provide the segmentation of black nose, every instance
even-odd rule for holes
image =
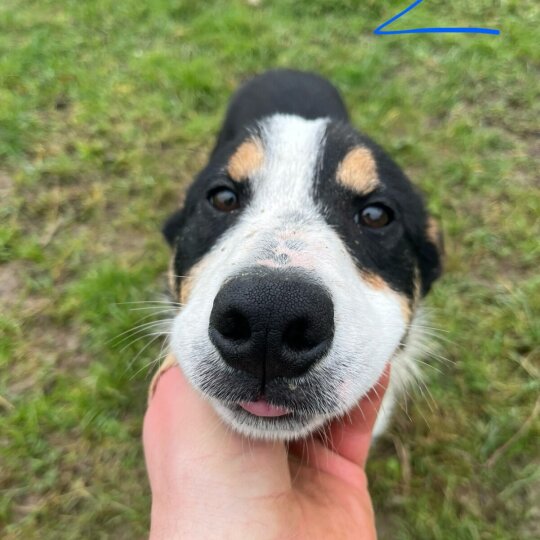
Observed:
[[[224,285],[215,298],[210,320],[209,335],[212,342],[217,348],[226,363],[235,368],[250,373],[265,382],[278,377],[296,377],[307,371],[309,367],[326,354],[331,344],[334,333],[334,314],[333,303],[328,293],[323,287],[303,276],[285,272],[269,271],[244,274],[229,281]]]

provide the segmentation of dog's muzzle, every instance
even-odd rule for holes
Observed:
[[[229,366],[249,374],[259,380],[263,391],[265,384],[276,378],[293,378],[303,375],[329,351],[334,335],[334,307],[329,292],[309,276],[293,271],[253,269],[227,280],[215,298],[209,324],[209,337],[223,359]]]

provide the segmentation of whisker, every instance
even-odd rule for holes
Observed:
[[[172,319],[162,319],[155,321],[151,321],[144,323],[139,324],[121,333],[107,341],[106,344],[110,343],[124,335],[137,330],[156,323],[161,323],[166,320],[168,320],[172,321]],[[150,318],[152,315],[141,318],[140,320],[144,320]]]
[[[442,370],[425,361],[420,359],[421,358],[417,358],[416,361],[417,362],[423,365],[432,369],[438,373],[441,374],[443,373]]]
[[[123,305],[144,304],[154,304],[175,305],[173,304],[181,305],[177,302],[175,302],[171,300],[149,300],[147,301],[138,301],[120,302],[116,302],[112,304],[115,305]]]
[[[455,361],[443,356],[439,354],[431,347],[424,343],[417,342],[416,346],[417,346],[421,353],[426,355],[431,358],[438,360],[448,365],[453,366],[455,363]]]
[[[130,379],[132,379],[136,377],[139,373],[145,369],[148,369],[148,375],[151,371],[149,368],[155,365],[160,363],[161,361],[165,359],[168,354],[168,352],[164,353],[166,354],[161,354],[156,358],[150,361],[142,366],[134,373]]]
[[[182,307],[181,305],[177,306],[170,304],[166,304],[168,305],[162,304],[164,305],[148,306],[144,307],[130,308],[129,311],[134,311],[155,310],[160,310],[163,308],[166,308],[161,311],[173,311],[175,307]]]
[[[156,335],[170,335],[173,333],[171,332],[159,331],[157,332],[148,334],[144,334],[144,333],[140,335],[136,338],[126,344],[120,351],[120,353],[124,351],[135,343],[139,341],[144,338]]]
[[[157,333],[152,335],[155,336],[146,344],[128,364],[126,371],[130,368],[147,348],[159,338],[163,336],[163,334],[161,333]]]
[[[164,336],[165,338],[161,346],[158,356],[153,360],[140,368],[136,374],[137,374],[144,369],[148,369],[146,377],[147,379],[151,372],[149,368],[157,364],[161,365],[162,361],[169,355],[169,351],[165,348],[170,344],[170,340],[169,336]]]
[[[129,338],[133,337],[142,333],[146,330],[151,329],[160,325],[167,323],[171,324],[172,320],[166,319],[165,320],[153,321],[142,324],[128,330],[116,336],[110,340],[105,343],[114,343],[114,345],[118,346]],[[125,336],[122,339],[118,339],[123,336]]]

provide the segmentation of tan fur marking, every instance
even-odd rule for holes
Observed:
[[[172,354],[169,354],[164,361],[160,366],[154,375],[150,384],[149,388],[148,397],[148,402],[152,398],[156,390],[159,379],[164,372],[170,368],[178,365],[177,361]]]
[[[360,194],[366,194],[374,190],[380,184],[377,174],[377,169],[375,160],[370,150],[364,147],[356,147],[349,152],[342,161],[338,168],[336,177],[339,182],[346,187]]]
[[[193,286],[193,278],[189,275],[183,279],[180,285],[179,297],[179,301],[182,306],[186,304],[189,299]]]
[[[245,142],[240,145],[230,159],[227,166],[227,172],[234,181],[241,182],[246,180],[251,176],[262,166],[264,156],[261,143],[257,140],[252,139]]]
[[[442,254],[444,250],[443,245],[441,232],[437,222],[434,218],[428,217],[426,228],[426,235],[429,241],[435,245],[441,254]]]
[[[186,277],[181,280],[180,287],[179,300],[183,306],[188,300],[194,285],[194,283],[206,259],[203,259],[194,265]],[[154,375],[150,384],[148,398],[150,400],[154,393],[160,376],[169,368],[177,365],[177,361],[171,353],[170,353]],[[169,268],[168,278],[171,289],[174,293],[175,288],[174,263],[174,256],[173,254]]]
[[[396,294],[398,295],[400,303],[401,311],[403,315],[404,319],[407,324],[411,321],[412,317],[411,301],[404,295],[397,293]]]
[[[363,281],[364,281],[374,289],[379,290],[389,289],[389,285],[383,280],[383,278],[375,274],[370,273],[366,272],[361,272],[361,277]]]
[[[421,299],[421,279],[419,267],[415,265],[414,270],[414,296],[412,300],[412,308],[416,308]]]
[[[182,280],[180,284],[179,302],[183,307],[188,301],[196,281],[206,262],[205,257],[193,266],[186,276]]]
[[[176,250],[175,250],[170,260],[169,264],[167,277],[169,289],[170,289],[170,293],[174,296],[175,295],[176,285],[176,279],[174,271],[174,267],[175,255]]]
[[[360,272],[361,279],[371,287],[378,291],[384,290],[392,293],[397,296],[405,322],[409,323],[412,317],[412,310],[414,306],[411,304],[411,300],[405,295],[393,290],[383,278],[375,274],[367,272]]]

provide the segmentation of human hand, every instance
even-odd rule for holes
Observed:
[[[364,468],[371,442],[373,426],[389,379],[389,365],[377,384],[348,416],[332,422],[321,437],[316,436],[289,444],[250,440],[230,430],[219,418],[209,403],[188,383],[179,367],[173,366],[161,374],[144,420],[143,439],[147,467],[152,493],[150,540],[275,539],[342,539],[371,540],[376,538],[375,521]]]

